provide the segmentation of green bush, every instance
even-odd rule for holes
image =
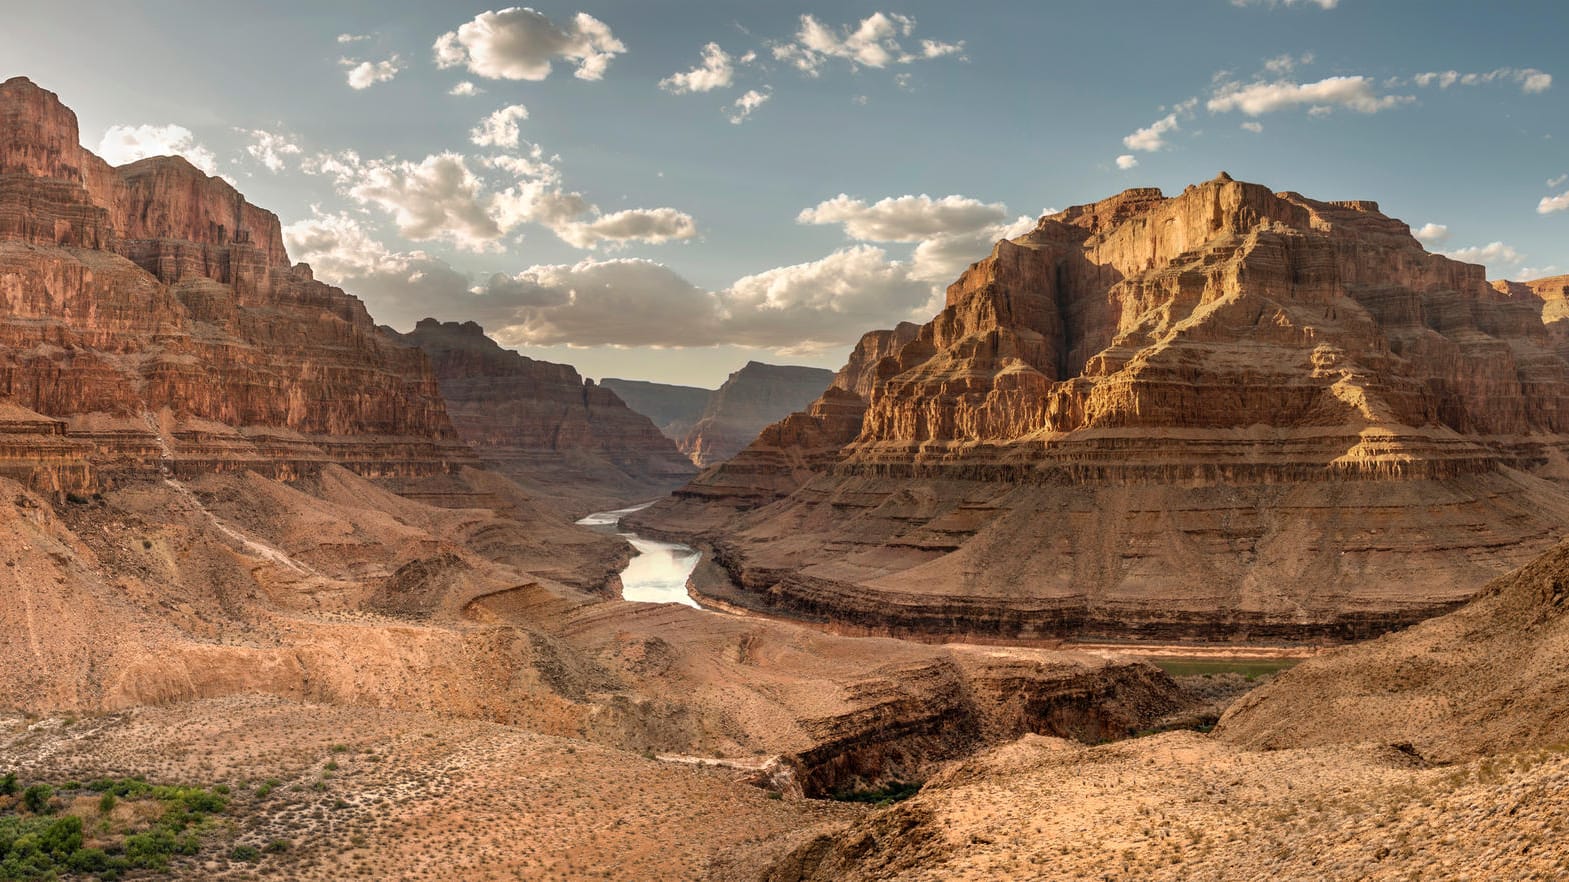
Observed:
[[[23,792],[22,801],[27,810],[35,814],[42,814],[48,806],[48,804],[54,793],[53,788],[45,784],[36,784],[26,788]]]
[[[19,787],[15,773],[9,773],[0,779],[0,795],[8,796],[17,794]]]
[[[103,793],[99,800],[98,807],[101,814],[107,815],[114,809],[117,803],[117,798],[111,793]]]
[[[253,862],[259,859],[261,854],[260,850],[253,846],[242,844],[236,846],[230,851],[230,860],[246,862]]]

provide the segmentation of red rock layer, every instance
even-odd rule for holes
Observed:
[[[150,158],[116,169],[79,146],[76,116],[52,94],[19,77],[0,84],[0,398],[23,417],[0,426],[9,440],[0,470],[52,490],[88,490],[120,470],[251,468],[283,477],[333,461],[367,474],[429,474],[472,459],[451,426],[424,356],[392,342],[376,328],[359,300],[313,279],[308,266],[289,266],[277,216],[247,203],[233,187],[176,157]],[[45,418],[49,431],[22,431],[37,423],[26,410]]]
[[[1170,198],[1142,189],[1043,218],[1031,233],[999,244],[948,288],[947,307],[919,330],[868,335],[829,396],[766,431],[752,447],[635,521],[674,532],[703,532],[726,562],[744,603],[857,628],[929,635],[1028,638],[1067,634],[1282,638],[1364,635],[1419,618],[1463,600],[1479,580],[1524,562],[1565,532],[1569,371],[1550,325],[1551,296],[1494,290],[1477,267],[1426,253],[1405,226],[1366,202],[1323,202],[1222,177]]]
[[[534,360],[495,344],[475,322],[443,322],[426,318],[400,340],[423,351],[431,361],[458,434],[503,473],[526,484],[546,484],[558,494],[590,497],[589,505],[610,507],[662,495],[686,482],[697,470],[648,418],[629,409],[614,392],[582,378],[572,366]]]

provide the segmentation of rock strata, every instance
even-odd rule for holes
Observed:
[[[0,84],[0,403],[0,472],[57,493],[94,490],[120,473],[252,469],[283,478],[335,462],[369,475],[416,475],[444,471],[472,458],[449,423],[435,380],[421,354],[394,343],[376,328],[360,300],[313,279],[309,266],[289,264],[276,215],[248,203],[228,182],[208,176],[179,157],[157,157],[114,168],[80,146],[75,115],[52,94],[19,76]]]
[[[1029,234],[1003,241],[948,288],[946,308],[926,324],[867,335],[827,395],[764,431],[748,449],[630,522],[706,541],[729,570],[728,602],[862,632],[1015,640],[1084,635],[1170,639],[1307,640],[1366,637],[1453,608],[1480,582],[1523,563],[1565,535],[1569,367],[1551,323],[1553,295],[1498,290],[1477,267],[1426,252],[1403,224],[1367,201],[1326,202],[1221,176],[1173,197],[1142,188],[1043,218]]]
[[[456,430],[493,468],[522,484],[580,498],[583,513],[658,497],[686,482],[697,471],[648,418],[628,408],[615,392],[582,378],[572,366],[534,360],[497,345],[475,322],[442,322],[426,318],[400,340],[424,352],[430,360]]]

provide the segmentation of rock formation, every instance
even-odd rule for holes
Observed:
[[[711,395],[700,417],[682,441],[681,448],[697,466],[705,467],[730,458],[753,441],[760,431],[777,420],[807,406],[822,393],[834,376],[831,371],[801,366],[778,366],[749,361],[743,368],[729,375],[725,383]]]
[[[628,523],[700,539],[727,566],[731,584],[706,587],[725,603],[831,623],[849,631],[1028,640],[1066,635],[1259,640],[1364,637],[1453,608],[1480,582],[1528,560],[1563,536],[1569,511],[1564,431],[1569,427],[1569,370],[1543,317],[1546,298],[1499,292],[1485,282],[1482,268],[1426,253],[1405,226],[1366,201],[1326,202],[1221,177],[1172,197],[1144,188],[1042,218],[1031,233],[1003,241],[948,288],[946,309],[923,326],[868,335],[829,391],[808,409],[768,428],[749,449]]]
[[[615,392],[629,407],[652,420],[663,434],[679,445],[702,414],[714,390],[703,388],[615,378],[602,378],[600,385]]]
[[[444,471],[472,458],[452,429],[424,357],[380,334],[358,299],[314,280],[307,265],[289,265],[276,215],[249,204],[228,182],[207,176],[179,157],[156,157],[115,168],[79,146],[76,117],[53,94],[18,76],[0,85],[0,473],[57,493],[96,490],[119,474],[170,469],[177,473],[247,468],[285,477],[335,461],[366,474],[415,475]]]
[[[571,497],[573,510],[583,514],[662,496],[689,479],[697,471],[648,418],[628,408],[614,392],[580,376],[572,366],[534,360],[497,345],[476,322],[443,322],[426,318],[410,334],[393,336],[423,351],[430,360],[456,430],[495,470],[545,495]]]

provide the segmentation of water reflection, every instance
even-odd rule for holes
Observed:
[[[648,507],[651,502],[628,508],[591,514],[581,519],[577,523],[617,534],[628,541],[637,552],[621,573],[623,599],[630,601],[656,603],[679,603],[698,608],[702,608],[687,594],[686,583],[702,554],[685,544],[663,542],[644,538],[619,529],[620,520],[626,515]]]

